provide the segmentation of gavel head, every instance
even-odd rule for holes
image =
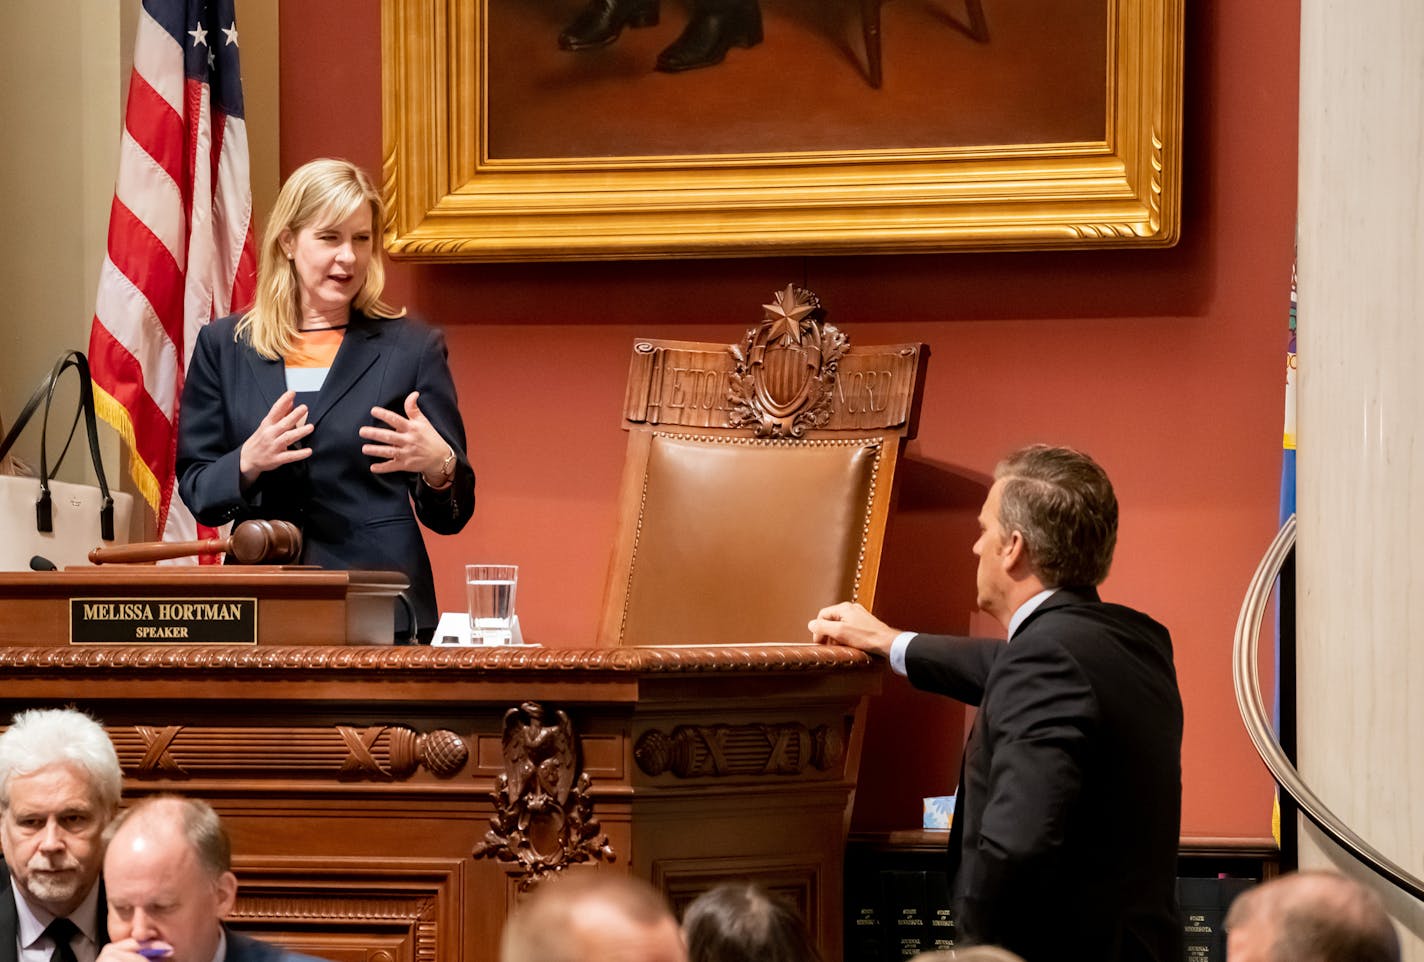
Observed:
[[[228,554],[237,564],[285,564],[297,562],[301,555],[302,541],[300,532],[295,525],[282,520],[250,519],[235,525],[229,540]]]

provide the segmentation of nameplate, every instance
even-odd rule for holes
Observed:
[[[256,598],[212,598],[100,597],[70,599],[70,644],[129,644],[158,643],[187,644],[257,644]]]

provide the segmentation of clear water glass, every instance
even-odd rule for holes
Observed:
[[[467,597],[472,643],[484,645],[506,645],[512,642],[511,622],[514,617],[518,570],[517,565],[487,565],[473,564],[466,566]]]

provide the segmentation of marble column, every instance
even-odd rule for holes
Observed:
[[[1300,767],[1306,780],[1345,823],[1414,875],[1424,876],[1424,66],[1424,5],[1417,0],[1303,0],[1299,163],[1298,592]],[[1407,961],[1424,962],[1424,905],[1399,894],[1307,826],[1302,835],[1302,867],[1335,867],[1379,889],[1401,928]]]

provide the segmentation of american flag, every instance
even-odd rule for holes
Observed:
[[[256,286],[251,191],[233,0],[144,0],[138,26],[114,200],[111,209],[106,258],[101,271],[89,347],[96,407],[128,444],[133,480],[154,511],[159,536],[171,542],[211,536],[173,495],[179,405],[188,360],[199,329],[214,318],[249,306]]]

